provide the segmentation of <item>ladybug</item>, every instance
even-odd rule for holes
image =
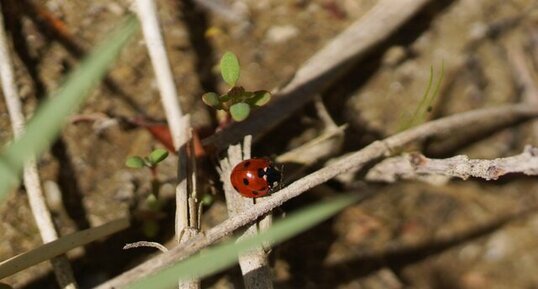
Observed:
[[[274,166],[270,160],[263,158],[253,158],[242,161],[233,168],[230,178],[233,188],[244,197],[251,198],[263,197],[271,193],[279,184],[282,178],[281,172],[277,169]]]

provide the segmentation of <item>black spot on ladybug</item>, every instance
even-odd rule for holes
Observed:
[[[245,185],[249,185],[249,182],[247,178],[243,178],[243,184]]]
[[[254,195],[258,195],[259,194],[258,191],[252,191],[253,196]]]
[[[243,166],[245,167],[243,168],[245,168],[249,167],[250,163],[249,161],[246,161]]]
[[[263,187],[260,189],[258,190],[263,191],[267,189],[268,188],[264,186],[265,187]]]
[[[257,173],[257,174],[259,178],[263,178],[263,177],[265,174],[264,170],[262,169],[264,168],[258,168]]]

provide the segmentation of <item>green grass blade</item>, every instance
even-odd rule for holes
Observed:
[[[129,289],[141,289],[150,288],[154,289],[163,288],[171,288],[177,283],[179,279],[183,280],[191,278],[200,278],[217,272],[230,266],[237,262],[237,257],[240,252],[268,243],[278,243],[298,234],[323,221],[360,199],[358,195],[348,195],[329,201],[325,201],[302,210],[273,225],[270,229],[255,236],[236,243],[232,241],[206,250],[201,253],[128,286]]]
[[[84,100],[90,90],[95,87],[104,76],[107,70],[117,57],[122,48],[138,28],[138,23],[135,17],[130,17],[127,21],[111,34],[99,47],[95,49],[67,79],[61,89],[46,101],[38,110],[34,117],[30,120],[23,135],[8,146],[0,156],[0,200],[5,196],[6,192],[18,183],[18,176],[25,161],[45,151],[57,136],[68,115],[77,109]]]
[[[427,105],[426,110],[431,107],[433,106],[433,104],[439,95],[442,84],[443,78],[444,80],[445,68],[445,64],[443,60],[442,63],[440,75],[436,85],[434,91],[431,96],[429,100]]]
[[[427,88],[426,89],[420,101],[420,102],[413,113],[403,124],[400,128],[400,132],[407,129],[413,126],[417,123],[418,123],[418,119],[420,119],[420,115],[424,108],[423,108],[427,102],[428,97],[433,83],[433,64],[430,68],[430,75]]]

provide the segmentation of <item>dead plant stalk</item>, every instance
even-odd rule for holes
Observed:
[[[160,93],[161,100],[172,136],[173,144],[178,153],[179,162],[178,177],[179,183],[176,188],[176,217],[175,219],[176,237],[178,245],[184,243],[198,234],[197,225],[191,223],[188,217],[189,213],[197,210],[191,206],[196,206],[194,196],[188,192],[188,182],[195,178],[195,175],[189,175],[187,171],[188,155],[186,147],[190,137],[190,117],[183,114],[178,99],[176,88],[171,70],[158,20],[155,4],[153,0],[137,0],[135,9],[141,22],[143,34],[153,67]],[[199,280],[179,281],[179,288],[189,289],[200,288]],[[197,219],[195,216],[192,220]]]

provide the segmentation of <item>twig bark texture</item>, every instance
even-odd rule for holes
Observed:
[[[381,162],[369,171],[366,176],[366,180],[373,181],[394,182],[401,179],[417,179],[440,176],[447,180],[452,177],[460,178],[465,180],[470,177],[482,178],[486,180],[495,180],[504,175],[511,173],[522,173],[526,175],[538,175],[538,147],[527,146],[524,151],[519,155],[491,160],[471,159],[465,155],[460,155],[445,159],[434,159],[428,158],[419,153],[411,153],[396,157],[387,159]]]

